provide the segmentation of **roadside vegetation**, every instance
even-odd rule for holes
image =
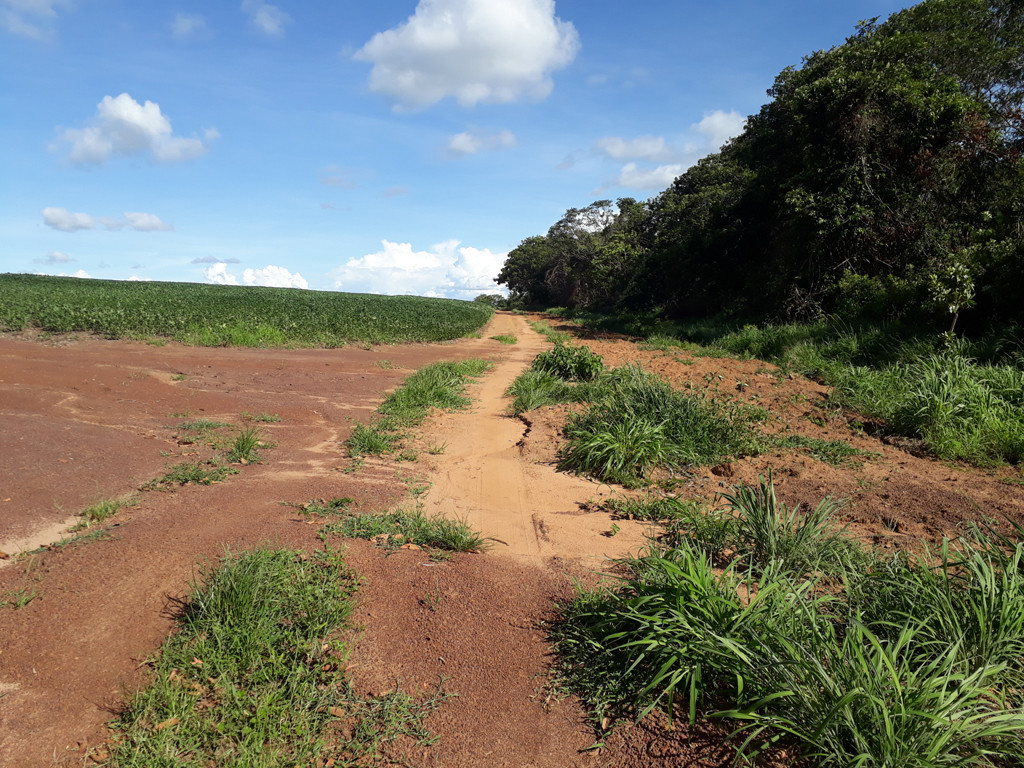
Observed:
[[[433,742],[422,721],[443,697],[439,695],[418,701],[399,689],[374,699],[357,696],[344,674],[346,646],[336,637],[351,613],[356,581],[337,553],[328,550],[311,555],[285,550],[258,549],[248,552],[227,554],[219,563],[204,568],[178,613],[176,630],[151,661],[154,679],[129,702],[114,724],[108,749],[92,754],[93,762],[117,768],[168,766],[194,767],[328,765],[377,764],[389,743],[402,736],[422,745]]]
[[[399,389],[389,395],[377,409],[374,421],[370,424],[356,424],[344,444],[350,458],[357,458],[368,455],[382,455],[394,451],[408,435],[408,430],[420,424],[429,414],[432,409],[455,410],[465,408],[471,401],[463,394],[470,378],[481,376],[493,365],[487,361],[474,359],[455,362],[440,362],[423,367],[407,378]]]
[[[418,506],[413,509],[399,509],[387,512],[363,514],[349,512],[324,527],[324,533],[332,533],[346,537],[370,540],[379,546],[391,549],[411,546],[418,548],[451,552],[482,552],[489,548],[489,544],[481,534],[472,530],[464,521],[448,519],[440,516],[429,517]]]
[[[493,308],[485,303],[406,296],[395,297],[279,288],[211,285],[186,283],[111,281],[2,273],[0,277],[0,330],[19,331],[30,327],[53,333],[84,331],[115,338],[170,339],[197,346],[281,347],[292,346],[336,347],[351,343],[379,344],[418,341],[439,341],[461,337],[477,331],[493,316]]]
[[[816,766],[966,766],[1018,765],[1024,728],[1024,543],[989,531],[976,529],[956,542],[944,541],[938,552],[881,556],[845,536],[834,520],[836,504],[827,498],[813,508],[789,508],[777,501],[770,478],[756,487],[739,486],[723,496],[721,507],[698,514],[686,503],[671,502],[652,515],[676,521],[664,538],[637,557],[621,562],[625,574],[616,583],[591,590],[580,588],[551,633],[558,650],[556,685],[583,698],[602,734],[619,719],[640,720],[656,709],[694,724],[698,718],[722,718],[733,727],[733,743],[744,758],[753,759],[766,750],[784,746]]]
[[[753,426],[763,415],[750,408],[719,396],[713,388],[702,390],[676,390],[661,377],[631,365],[605,371],[601,357],[584,346],[559,345],[537,356],[529,369],[512,383],[507,393],[513,398],[512,410],[518,414],[546,405],[568,402],[586,403],[586,409],[570,416],[564,430],[568,443],[561,456],[558,468],[629,486],[644,484],[657,471],[673,472],[690,466],[716,464],[729,457],[756,454],[764,447]]]
[[[1019,464],[1024,458],[1024,330],[1013,327],[972,340],[951,338],[900,325],[855,325],[837,318],[808,323],[748,325],[737,327],[724,321],[661,321],[649,316],[620,317],[583,314],[578,320],[589,326],[620,330],[646,338],[649,346],[684,356],[736,356],[763,360],[779,366],[781,373],[794,372],[817,379],[832,388],[828,400],[832,404],[855,412],[867,420],[865,426],[878,433],[903,435],[920,441],[921,447],[942,459],[964,461],[983,466],[1001,463]]]

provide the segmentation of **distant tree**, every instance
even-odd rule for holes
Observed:
[[[495,308],[496,309],[503,309],[507,308],[507,298],[500,294],[480,294],[473,299],[474,302],[486,304]]]

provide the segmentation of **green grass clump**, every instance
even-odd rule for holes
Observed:
[[[833,401],[883,420],[890,431],[920,438],[925,448],[941,458],[962,460],[982,465],[1000,462],[1020,463],[1024,456],[1024,371],[1010,366],[980,365],[959,351],[954,350],[921,357],[909,363],[897,363],[879,370],[862,367],[833,367],[825,378],[834,388]]]
[[[529,324],[532,329],[545,337],[547,341],[553,344],[563,344],[571,340],[572,336],[568,332],[555,330],[548,323],[541,321],[530,321]]]
[[[602,377],[592,391],[593,404],[586,412],[571,419],[565,429],[569,444],[563,452],[559,467],[605,480],[629,485],[641,482],[656,468],[675,469],[687,466],[719,463],[727,457],[757,453],[760,447],[753,430],[750,415],[710,397],[675,390],[665,380],[634,367],[618,368]]]
[[[212,431],[224,427],[230,426],[230,424],[209,419],[202,418],[184,422],[177,425],[177,430],[187,431],[191,431],[203,433]]]
[[[177,620],[177,629],[153,660],[153,681],[135,696],[116,721],[107,765],[121,768],[167,766],[198,768],[245,765],[266,768],[321,764],[327,760],[351,766],[361,759],[372,759],[383,742],[405,732],[422,741],[430,741],[420,722],[431,705],[418,705],[400,691],[374,701],[361,701],[353,694],[342,673],[343,647],[327,638],[344,625],[351,611],[355,580],[334,553],[305,554],[283,550],[258,549],[250,552],[226,555],[217,567],[204,568]]]
[[[281,417],[276,414],[269,414],[265,412],[254,414],[248,412],[244,412],[240,415],[243,421],[250,421],[262,423],[276,423],[282,421]]]
[[[531,368],[521,373],[509,387],[505,394],[513,398],[512,410],[517,415],[548,405],[579,401],[587,396],[587,390],[564,380],[551,373],[535,370]]]
[[[565,381],[589,382],[597,377],[603,370],[603,361],[601,356],[594,353],[586,346],[569,346],[559,343],[551,349],[537,355],[532,362],[531,368],[536,371],[552,374]]]
[[[351,514],[326,527],[326,531],[347,537],[374,540],[382,546],[396,547],[411,543],[421,547],[458,552],[479,552],[487,549],[489,545],[484,537],[470,528],[465,522],[441,517],[429,517],[419,509],[410,510],[400,509],[393,511],[374,514]]]
[[[226,461],[230,463],[257,463],[260,459],[259,448],[264,446],[262,431],[256,427],[248,427],[241,430],[232,443],[231,447],[225,457]]]
[[[444,362],[432,364],[420,369],[407,378],[399,389],[390,394],[376,411],[378,417],[372,426],[357,424],[345,444],[349,457],[390,453],[404,437],[403,430],[419,425],[433,409],[456,410],[466,407],[470,401],[464,392],[470,378],[480,376],[493,366],[489,361],[472,359],[456,362]]]
[[[162,477],[151,481],[142,486],[143,491],[163,488],[176,485],[181,486],[190,484],[205,485],[224,480],[227,476],[238,473],[238,469],[227,466],[222,466],[212,462],[184,462],[172,466]]]
[[[861,464],[863,459],[876,456],[876,454],[856,448],[844,440],[833,440],[829,441],[798,435],[789,435],[777,441],[781,447],[804,449],[809,455],[818,460],[833,466],[857,466]]]
[[[495,340],[502,344],[507,345],[512,345],[517,344],[518,340],[515,335],[507,334],[502,334],[489,337],[493,340]]]
[[[130,499],[108,499],[102,500],[88,506],[80,512],[81,521],[70,530],[75,531],[88,528],[95,524],[101,524],[124,507],[133,505],[136,501]]]
[[[187,283],[114,281],[8,274],[0,275],[0,330],[20,330],[32,326],[48,332],[92,331],[113,338],[173,338],[185,343],[212,346],[234,345],[259,347],[306,346],[338,347],[348,343],[393,343],[415,341],[438,341],[462,337],[479,329],[493,317],[493,307],[476,302],[406,296],[384,296],[282,288],[210,285]]]
[[[1019,764],[1024,714],[1024,542],[978,530],[955,545],[946,541],[938,554],[900,555],[888,561],[860,550],[831,526],[828,501],[799,516],[776,502],[771,482],[734,489],[722,514],[732,519],[727,545],[714,555],[698,533],[680,529],[676,537],[625,563],[627,574],[611,587],[579,591],[552,632],[558,652],[558,683],[581,697],[603,730],[614,718],[640,719],[656,707],[674,716],[726,718],[734,724],[735,749],[748,760],[780,742],[796,747],[795,760],[821,766],[990,766]],[[827,576],[819,570],[829,558],[834,563]]]

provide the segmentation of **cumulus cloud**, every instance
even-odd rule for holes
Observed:
[[[220,258],[213,256],[205,256],[207,257],[195,258],[190,263],[197,264],[229,264],[227,263],[235,264],[240,263],[240,260],[236,258]]]
[[[450,96],[465,108],[481,102],[502,103],[547,97],[553,88],[551,73],[570,64],[580,47],[576,27],[555,17],[555,0],[420,0],[413,15],[397,27],[378,33],[353,56],[357,60],[373,63],[368,83],[370,90],[393,98],[397,109],[423,109]]]
[[[308,289],[308,282],[298,273],[293,273],[283,267],[272,265],[259,269],[244,269],[242,276],[242,283],[249,286],[286,287]],[[202,271],[208,282],[225,285],[240,285],[238,277],[227,271],[227,261],[220,261]]]
[[[641,168],[635,163],[627,163],[613,182],[615,186],[648,190],[663,189],[670,185],[676,177],[680,175],[686,170],[686,166],[679,164],[660,165],[654,168]]]
[[[44,224],[49,227],[64,232],[93,229],[98,225],[110,230],[120,229],[126,226],[136,231],[168,231],[173,230],[173,225],[163,222],[157,215],[143,212],[123,212],[123,218],[105,217],[95,218],[89,214],[78,212],[69,212],[66,208],[56,207],[48,207],[43,209],[42,213]]]
[[[98,105],[97,111],[84,128],[62,130],[51,149],[55,151],[66,145],[70,147],[69,158],[73,163],[81,165],[100,165],[113,156],[128,156],[143,155],[158,163],[172,163],[193,159],[208,151],[208,143],[219,136],[216,129],[207,129],[203,138],[174,136],[169,118],[162,113],[158,104],[150,101],[140,104],[126,92],[114,97],[106,95]]]
[[[293,273],[282,267],[270,265],[261,269],[245,269],[243,273],[243,282],[247,285],[256,286],[286,287],[308,289],[308,282],[298,273]]]
[[[600,139],[596,144],[596,148],[607,157],[612,159],[643,160],[655,162],[662,162],[672,160],[677,156],[677,151],[670,147],[663,137],[651,136],[642,136],[632,139],[625,139],[618,137],[608,137]]]
[[[705,138],[708,147],[713,151],[717,151],[729,140],[742,132],[746,122],[746,118],[736,111],[728,111],[717,110],[712,112],[705,113],[701,121],[691,126],[691,130],[699,134]]]
[[[207,282],[224,285],[239,285],[238,280],[234,275],[228,272],[226,263],[222,262],[218,262],[203,270]]]
[[[34,263],[45,264],[63,264],[73,262],[76,260],[65,253],[58,251],[52,251],[43,258],[33,259]]]
[[[73,213],[59,207],[48,207],[43,209],[42,213],[44,224],[49,227],[60,231],[71,232],[86,229],[92,229],[97,225],[92,216],[84,213]]]
[[[171,24],[171,32],[173,37],[178,40],[186,40],[206,37],[210,34],[204,17],[196,14],[189,14],[178,12]]]
[[[622,187],[648,190],[663,189],[705,155],[717,151],[729,140],[742,132],[746,119],[737,112],[717,110],[705,113],[700,121],[690,126],[690,134],[674,144],[659,136],[642,136],[631,139],[616,137],[605,137],[595,143],[595,150],[606,158],[614,160],[630,160],[621,169],[615,178],[595,190],[601,194],[610,187]]]
[[[440,243],[425,251],[414,251],[411,243],[400,243],[383,240],[381,250],[356,258],[352,258],[330,273],[335,288],[347,291],[394,295],[416,295],[471,299],[482,293],[504,292],[494,281],[503,266],[506,254],[460,245],[459,241],[451,240]]]
[[[283,36],[285,26],[293,21],[285,11],[276,6],[261,0],[243,0],[241,10],[248,16],[250,26],[261,33],[273,37]]]
[[[150,278],[133,274],[126,279],[127,281],[140,282],[150,282],[153,280]]]
[[[71,0],[0,0],[0,26],[12,34],[38,40],[46,40],[52,36],[52,26],[56,19],[58,8],[69,6]]]
[[[459,133],[451,137],[446,148],[449,154],[459,156],[471,155],[483,150],[497,150],[516,147],[517,143],[516,136],[510,131],[506,130],[496,133],[489,133],[470,131]]]
[[[123,214],[128,227],[137,231],[169,231],[174,229],[173,225],[163,222],[157,215],[143,212],[126,212]]]

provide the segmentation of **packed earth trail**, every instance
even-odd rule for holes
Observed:
[[[468,411],[439,415],[429,427],[430,433],[446,445],[444,452],[425,461],[434,483],[423,499],[427,512],[460,519],[493,540],[493,552],[540,565],[552,558],[570,558],[598,568],[610,557],[620,557],[637,550],[644,542],[644,526],[626,521],[618,522],[613,538],[606,515],[583,515],[580,508],[586,501],[606,498],[613,493],[610,486],[558,471],[550,464],[538,464],[523,458],[523,449],[530,422],[510,415],[510,400],[504,393],[537,354],[550,346],[521,316],[499,314],[492,329],[519,338],[508,358],[496,366],[473,392],[473,404]]]

